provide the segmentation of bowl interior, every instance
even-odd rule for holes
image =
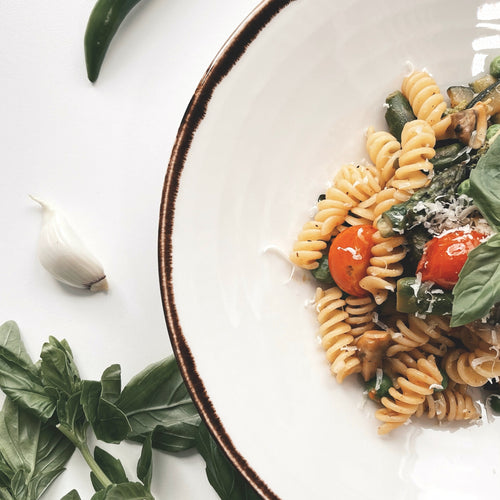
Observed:
[[[219,55],[187,111],[171,161],[162,209],[161,240],[162,289],[171,337],[197,403],[231,457],[264,494],[288,499],[331,498],[332,489],[343,499],[386,498],[389,485],[392,498],[434,498],[438,492],[452,493],[458,498],[475,498],[494,491],[500,459],[496,448],[499,426],[488,423],[466,427],[417,423],[401,428],[385,438],[377,437],[373,405],[365,400],[359,381],[347,379],[341,386],[332,378],[318,340],[315,313],[311,303],[316,287],[306,272],[293,270],[286,257],[300,228],[309,217],[317,199],[342,164],[367,158],[364,137],[366,127],[385,128],[383,103],[388,94],[399,87],[410,66],[429,69],[443,91],[451,84],[466,84],[483,71],[500,46],[495,31],[500,14],[497,4],[443,1],[400,2],[391,0],[336,2],[330,0],[278,2],[265,1],[241,27]]]

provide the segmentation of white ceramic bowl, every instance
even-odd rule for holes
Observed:
[[[428,68],[443,90],[451,83],[469,83],[500,50],[500,4],[470,0],[408,1],[265,0],[240,26],[219,53],[195,93],[181,125],[166,177],[160,224],[160,264],[161,284],[169,333],[187,383],[203,417],[233,462],[266,498],[300,499],[389,499],[479,498],[498,491],[500,424],[496,422],[464,427],[418,423],[400,428],[385,438],[378,437],[373,404],[367,403],[355,378],[339,386],[329,373],[323,351],[318,344],[316,318],[310,304],[315,285],[304,271],[289,278],[291,267],[279,250],[287,254],[316,200],[341,164],[366,157],[363,133],[367,126],[384,127],[384,97],[400,86],[409,61],[417,68]]]

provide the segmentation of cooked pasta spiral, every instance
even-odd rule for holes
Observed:
[[[421,71],[415,71],[403,80],[402,87],[402,93],[408,100],[417,118],[425,121],[433,128],[435,135],[438,139],[446,138],[447,130],[451,123],[451,116],[442,116],[448,107],[438,86],[435,81],[427,72]]]
[[[436,392],[434,394],[426,396],[425,401],[420,405],[415,414],[418,417],[424,415],[429,418],[435,418],[439,421],[448,420],[448,421],[469,420],[475,420],[480,417],[480,413],[477,408],[472,399],[466,392],[466,386],[464,385],[450,383],[450,384],[444,391]]]
[[[348,213],[344,221],[346,226],[342,228],[338,227],[339,231],[343,229],[348,226],[365,225],[372,225],[374,218],[374,212],[376,205],[376,200],[377,195],[374,195],[369,198],[358,205],[352,208]]]
[[[390,182],[391,186],[403,191],[411,193],[415,190],[425,186],[430,182],[429,174],[433,169],[433,165],[429,160],[435,156],[434,146],[436,141],[435,135],[430,125],[426,122],[422,120],[414,120],[405,124],[403,128],[401,140],[402,150],[399,159],[399,166],[396,170],[393,178]]]
[[[345,377],[351,374],[360,372],[361,368],[360,362],[356,353],[356,347],[353,345],[354,337],[351,333],[351,326],[344,321],[348,318],[348,314],[343,310],[345,302],[342,298],[342,291],[336,286],[325,291],[320,288],[317,289],[315,301],[318,315],[318,321],[320,325],[319,334],[322,341],[322,345],[326,352],[327,359],[331,366],[331,371],[339,383],[343,381]]]
[[[450,350],[443,359],[443,366],[450,379],[459,384],[466,384],[473,387],[479,387],[485,385],[489,380],[500,376],[500,362],[498,350],[485,350],[478,348],[471,352],[461,348]]]
[[[450,328],[446,320],[437,316],[430,316],[425,319],[419,318],[414,315],[408,315],[408,326],[403,321],[399,320],[395,323],[399,331],[393,332],[392,337],[394,344],[388,348],[386,355],[390,358],[400,352],[410,351],[416,348],[420,347],[422,351],[439,356],[443,356],[449,347],[453,347],[455,344],[452,339],[442,334],[449,331]]]
[[[348,296],[345,300],[346,302],[345,311],[348,315],[345,321],[351,326],[351,334],[356,337],[362,334],[368,330],[373,330],[375,325],[373,313],[376,308],[376,304],[371,296],[363,297]]]
[[[332,235],[337,227],[344,222],[348,212],[362,202],[367,200],[380,190],[378,179],[374,174],[372,170],[365,166],[361,165],[348,164],[342,167],[335,178],[333,186],[328,189],[326,193],[325,198],[318,203],[318,210],[314,220],[322,223],[321,230],[323,239],[329,239]]]
[[[387,298],[389,291],[395,291],[395,278],[401,275],[403,271],[403,267],[401,263],[406,254],[406,249],[404,248],[405,238],[401,236],[397,236],[386,238],[382,237],[378,230],[372,235],[373,245],[371,249],[372,257],[370,260],[370,264],[367,269],[367,275],[359,281],[359,286],[372,294],[377,304],[383,303]]]
[[[311,270],[318,267],[318,261],[322,256],[322,252],[328,244],[322,240],[321,223],[314,221],[308,221],[303,227],[297,238],[289,257],[291,262],[302,268]]]
[[[379,173],[380,187],[384,187],[389,179],[394,175],[395,169],[395,163],[401,153],[401,145],[397,139],[391,134],[385,131],[376,131],[371,126],[367,132],[367,142],[366,144],[368,153],[371,160],[375,165]]]
[[[434,356],[430,355],[427,359],[423,358],[417,361],[417,368],[408,368],[405,377],[399,377],[397,380],[400,389],[398,390],[392,386],[389,390],[390,397],[382,397],[381,404],[385,407],[378,410],[375,414],[376,418],[383,422],[378,431],[379,434],[385,434],[402,425],[416,412],[418,408],[424,401],[426,396],[432,394],[434,390],[433,386],[439,386],[443,378],[436,364]]]

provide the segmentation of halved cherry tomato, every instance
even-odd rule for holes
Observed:
[[[417,267],[417,273],[421,273],[422,277],[422,281],[432,281],[444,289],[451,290],[457,282],[459,274],[466,261],[469,251],[478,246],[484,240],[485,235],[474,230],[468,231],[458,229],[452,232],[448,232],[441,236],[435,237],[425,244],[423,255]]]
[[[373,234],[377,231],[372,225],[361,225],[349,227],[336,236],[332,242],[329,251],[328,262],[331,275],[338,287],[348,294],[358,297],[368,296],[368,292],[359,286],[359,281],[366,276],[366,271],[370,261],[371,255],[371,249],[373,245]]]

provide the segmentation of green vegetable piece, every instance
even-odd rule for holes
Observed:
[[[107,368],[103,373],[101,377],[102,394],[102,398],[112,403],[114,403],[118,398],[120,394],[121,390],[121,368],[119,364],[114,364]]]
[[[467,259],[459,275],[459,279],[453,290],[453,305],[451,323],[452,327],[461,326],[487,315],[493,306],[500,301],[500,252],[500,233],[499,232],[469,252]]]
[[[488,397],[488,402],[492,411],[498,414],[500,413],[500,395],[496,394],[493,394]]]
[[[121,484],[108,486],[105,490],[100,490],[92,496],[91,500],[154,500],[154,498],[148,490],[140,483],[131,483],[127,482]]]
[[[386,98],[386,108],[385,117],[390,133],[399,141],[401,141],[401,135],[404,125],[408,122],[416,119],[408,99],[399,91],[395,91]]]
[[[152,456],[152,437],[150,433],[145,439],[143,445],[141,452],[140,458],[137,465],[137,476],[139,480],[143,483],[146,488],[150,491],[151,487],[152,473],[153,469]]]
[[[93,381],[83,381],[82,385],[81,402],[85,415],[98,439],[110,443],[118,443],[124,440],[132,430],[126,415],[114,404],[108,401],[102,397],[102,387],[101,383]]]
[[[494,141],[486,153],[480,159],[476,167],[472,171],[470,175],[470,195],[473,199],[475,204],[488,223],[498,231],[500,228],[500,141]]]
[[[129,482],[122,464],[120,460],[115,458],[110,454],[101,448],[96,446],[94,450],[94,457],[96,462],[107,477],[113,484],[119,484]],[[95,474],[91,471],[91,480],[94,487],[95,491],[105,489],[105,485],[101,483]]]
[[[127,439],[143,442],[151,432],[153,447],[166,451],[175,452],[192,448],[195,444],[195,440],[200,419],[199,415],[190,397],[174,358],[170,357],[148,367],[130,380],[115,403],[127,417],[132,429]]]
[[[377,389],[377,377],[372,378],[365,384],[365,388],[368,392],[369,398],[373,400],[378,401],[383,397],[387,397],[389,394],[389,390],[393,385],[392,380],[389,376],[384,373],[381,378]]]
[[[500,78],[500,56],[497,56],[491,61],[489,69],[489,73],[494,77],[496,78]]]
[[[318,261],[319,265],[316,269],[311,270],[311,273],[316,280],[321,283],[326,284],[332,285],[335,283],[330,273],[328,262],[328,254],[326,251]]]
[[[432,283],[417,283],[416,277],[406,277],[398,280],[396,293],[397,299],[397,310],[404,313],[419,314],[451,315],[453,301],[453,297],[452,292],[434,288]]]
[[[470,179],[466,179],[458,186],[457,193],[460,195],[464,195],[469,196],[470,194]]]
[[[458,186],[467,177],[467,166],[463,163],[458,163],[447,168],[437,173],[433,178],[429,186],[420,189],[405,202],[395,205],[382,214],[377,224],[378,229],[383,237],[393,236],[396,234],[401,234],[414,225],[416,216],[425,210],[416,210],[416,207],[424,203],[434,202],[438,198],[443,201],[446,197],[454,197]]]
[[[475,93],[479,93],[483,91],[496,82],[495,78],[490,74],[485,74],[474,81],[470,83],[470,85],[472,89]]]
[[[468,86],[452,86],[447,89],[447,94],[450,100],[451,107],[457,110],[463,110],[467,105],[474,97],[474,92],[472,88]]]
[[[466,108],[471,108],[479,102],[484,102],[490,99],[489,104],[488,102],[490,114],[494,115],[500,112],[500,80],[495,82],[494,82],[488,87],[476,95],[470,102]]]
[[[51,336],[48,343],[43,344],[41,355],[41,374],[45,387],[53,389],[57,392],[65,393],[69,396],[80,390],[80,377],[72,355],[71,349],[65,340],[59,341],[55,338]]]
[[[85,56],[88,79],[93,83],[97,80],[104,58],[110,44],[121,23],[132,9],[141,0],[98,0],[91,13],[88,21],[84,39]]]
[[[210,434],[205,424],[201,422],[196,439],[196,446],[206,463],[206,472],[209,482],[215,490],[222,500],[242,499],[249,500],[258,500],[261,498],[250,485],[236,469],[224,454]]]
[[[448,375],[445,370],[441,369],[440,368],[440,372],[443,378],[441,384],[439,384],[443,387],[440,389],[434,389],[434,392],[441,392],[447,389],[449,381],[449,379]]]
[[[466,160],[467,156],[467,148],[459,142],[455,142],[439,147],[435,149],[435,156],[430,160],[433,165],[435,174],[459,162]]]
[[[491,140],[497,137],[496,136],[500,133],[500,124],[494,124],[490,126],[489,126],[486,133],[486,140],[490,142],[490,143],[494,141]]]
[[[15,322],[9,321],[0,326],[0,387],[5,393],[10,398],[23,408],[27,409],[43,421],[47,421],[54,413],[56,406],[56,399],[48,393],[44,387],[40,375],[40,370],[31,360],[21,339],[19,328]]]
[[[0,461],[3,478],[2,480],[4,491],[0,490],[0,498],[9,498],[6,492],[15,499],[20,498],[38,499],[57,476],[63,472],[64,466],[73,454],[74,447],[57,429],[48,424],[41,423],[39,419],[21,408],[7,397],[0,413]],[[8,479],[11,484],[5,484]]]
[[[61,500],[81,500],[81,498],[77,490],[73,489],[61,498]]]

